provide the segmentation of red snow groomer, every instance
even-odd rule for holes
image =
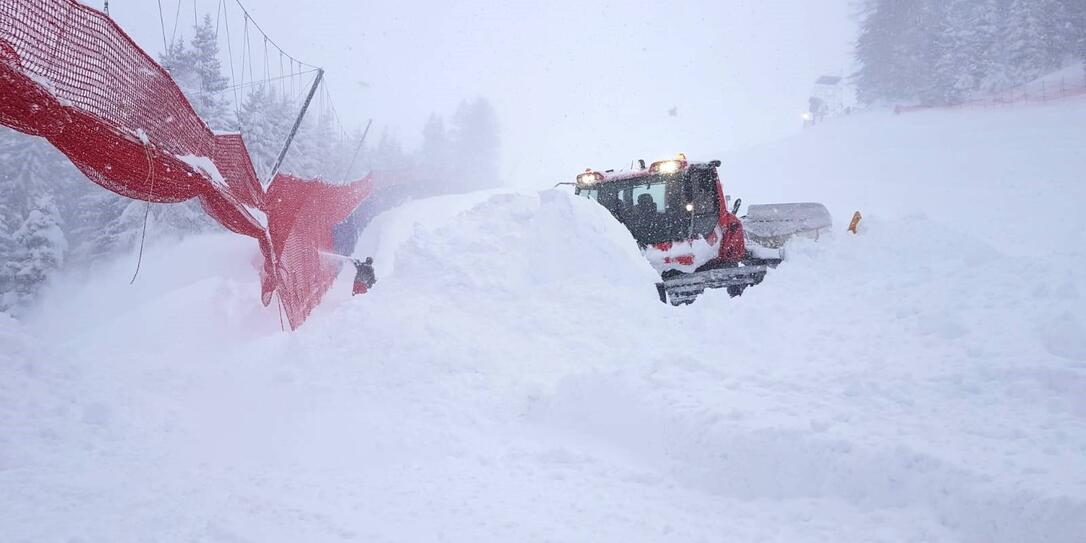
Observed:
[[[702,163],[688,162],[684,154],[675,159],[657,161],[646,167],[642,160],[638,169],[620,172],[587,170],[576,177],[575,194],[598,202],[629,229],[648,261],[662,275],[657,287],[661,300],[676,305],[690,303],[707,288],[726,288],[730,295],[739,296],[746,287],[761,283],[769,267],[774,267],[784,259],[783,246],[788,239],[799,234],[817,238],[822,230],[832,226],[832,220],[824,205],[816,203],[749,205],[747,216],[737,216],[742,201],[737,198],[729,210],[730,197],[725,194],[718,174],[719,160]]]

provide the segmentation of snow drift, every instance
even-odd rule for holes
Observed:
[[[197,239],[149,253],[137,289],[125,292],[110,269],[56,285],[33,319],[0,323],[0,518],[13,540],[484,541],[532,540],[657,541],[1078,541],[1086,530],[1086,317],[1079,209],[1086,199],[1073,182],[1086,164],[1071,148],[1082,145],[1086,106],[1063,106],[971,115],[931,112],[909,117],[861,115],[731,158],[725,170],[728,191],[751,202],[822,199],[844,220],[858,207],[866,216],[860,236],[840,234],[789,247],[790,261],[738,300],[710,291],[691,307],[675,308],[657,302],[653,274],[626,232],[595,205],[558,191],[447,197],[410,203],[375,219],[359,241],[359,255],[377,254],[379,281],[370,295],[351,298],[346,272],[304,329],[281,335],[275,312],[253,313],[252,252],[221,236]],[[135,338],[121,334],[133,325],[146,331]],[[980,194],[992,206],[971,205]]]

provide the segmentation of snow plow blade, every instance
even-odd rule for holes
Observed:
[[[817,240],[823,230],[832,228],[832,218],[826,207],[820,203],[782,203],[777,204],[749,205],[747,215],[742,218],[744,230],[747,238],[758,245],[769,248],[781,248],[791,237],[802,236]]]
[[[729,292],[735,295],[747,287],[759,284],[766,274],[767,266],[763,265],[745,265],[728,268],[721,268],[686,274],[682,274],[666,278],[656,285],[661,301],[665,303],[669,302],[673,305],[691,304],[697,297],[707,289],[718,288],[729,288]]]

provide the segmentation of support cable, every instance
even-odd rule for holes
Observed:
[[[267,36],[264,36],[264,71],[265,81],[270,81],[270,71],[268,49],[268,40]]]
[[[164,20],[163,9],[161,0],[158,0],[158,4],[161,30],[164,48],[163,53],[167,55],[169,48],[167,41]]]
[[[249,60],[249,75],[251,82],[256,80],[253,66],[255,63],[255,58],[252,52],[251,41],[248,32],[248,24],[250,20],[246,14],[246,23],[245,46]]]
[[[216,42],[218,41],[219,37],[221,17],[222,7],[222,0],[220,0],[217,6],[215,33]]]
[[[284,49],[277,44],[263,29],[255,19],[254,20],[240,0],[235,0],[235,2],[248,19],[252,20],[254,26],[264,37],[268,39],[272,46],[284,53],[287,57],[292,59],[299,63],[299,64],[312,69],[320,68],[319,67],[308,64],[301,61],[288,54],[285,53]]]
[[[365,142],[373,121],[371,117],[367,123],[364,131],[357,147],[347,168],[347,169],[342,178],[345,182],[349,178],[350,174],[359,155],[363,148]]]
[[[224,24],[227,36],[228,56],[232,83],[236,82],[235,72],[233,60],[232,45],[232,40],[229,23],[229,13],[225,0],[221,0],[222,10],[224,14]],[[237,89],[234,90],[234,102],[236,118],[241,122],[241,101]]]
[[[251,81],[246,83],[241,83],[229,86],[218,92],[223,93],[230,91],[236,91],[240,89],[249,88],[266,84],[266,81]],[[271,82],[290,79],[292,77],[307,75],[316,72],[316,70],[310,70],[303,72],[301,72],[295,76],[291,75],[286,75],[279,77],[273,77],[267,81]]]
[[[152,150],[149,143],[145,141],[143,144],[148,164],[148,182],[150,186],[149,199],[146,204],[137,262],[137,265],[129,284],[133,285],[140,271],[145,244],[149,214],[154,196],[155,177],[154,172],[154,164]]]
[[[175,14],[175,19],[172,33],[171,34],[170,43],[173,44],[176,40],[178,26],[182,1],[178,0],[177,4],[177,8]]]

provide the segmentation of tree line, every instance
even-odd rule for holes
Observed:
[[[859,99],[866,103],[885,101],[916,101],[931,105],[944,105],[960,103],[978,95],[998,93],[1022,84],[1073,62],[1086,61],[1086,0],[859,0],[861,27],[855,51],[860,68],[854,77]]]

